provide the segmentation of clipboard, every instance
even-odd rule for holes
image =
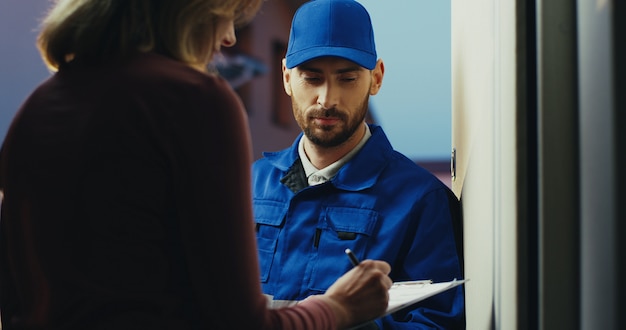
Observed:
[[[448,282],[443,282],[433,283],[429,280],[394,282],[392,286],[389,290],[389,303],[385,315],[387,315],[426,299],[437,294],[453,288],[468,281],[470,279],[465,279],[459,280],[455,279]]]
[[[455,279],[448,282],[442,282],[434,283],[430,280],[406,281],[394,282],[389,290],[389,301],[387,309],[383,316],[385,316],[417,303],[437,294],[458,286],[470,280],[468,279],[459,280]],[[357,329],[372,322],[372,320],[351,328],[349,330]]]

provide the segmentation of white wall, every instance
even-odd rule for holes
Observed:
[[[471,280],[466,284],[467,329],[515,329],[517,322],[517,281],[516,196],[516,111],[515,0],[452,0],[452,145],[456,150],[457,160],[456,178],[452,183],[453,189],[463,204],[465,250],[465,277]]]

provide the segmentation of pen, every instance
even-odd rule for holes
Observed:
[[[358,266],[358,265],[360,262],[356,256],[354,254],[348,247],[345,251],[345,252],[349,258],[351,262],[354,267]]]

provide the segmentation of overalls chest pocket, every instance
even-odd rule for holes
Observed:
[[[279,234],[282,229],[282,225],[287,209],[287,204],[278,202],[264,200],[260,201],[254,200],[253,207],[256,224],[256,231],[259,260],[261,282],[264,283],[267,281],[275,255]]]
[[[362,258],[372,236],[378,219],[378,213],[372,210],[344,207],[329,207],[322,216],[318,225],[314,249],[318,252],[314,256],[311,271],[310,289],[324,291],[339,277],[349,270],[352,266],[345,252],[345,248],[350,248],[358,258]]]

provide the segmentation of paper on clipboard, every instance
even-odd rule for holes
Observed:
[[[389,303],[385,315],[387,315],[426,299],[432,296],[455,287],[468,281],[470,279],[456,280],[457,279],[447,282],[432,283],[431,281],[417,281],[395,282],[389,290]]]
[[[457,280],[455,279],[448,282],[443,282],[433,283],[429,280],[394,282],[389,290],[389,298],[388,307],[384,315],[388,315],[406,307],[408,307],[416,303],[469,281],[469,279]],[[350,328],[350,330],[360,329],[363,325],[364,326],[374,321],[369,321]]]

